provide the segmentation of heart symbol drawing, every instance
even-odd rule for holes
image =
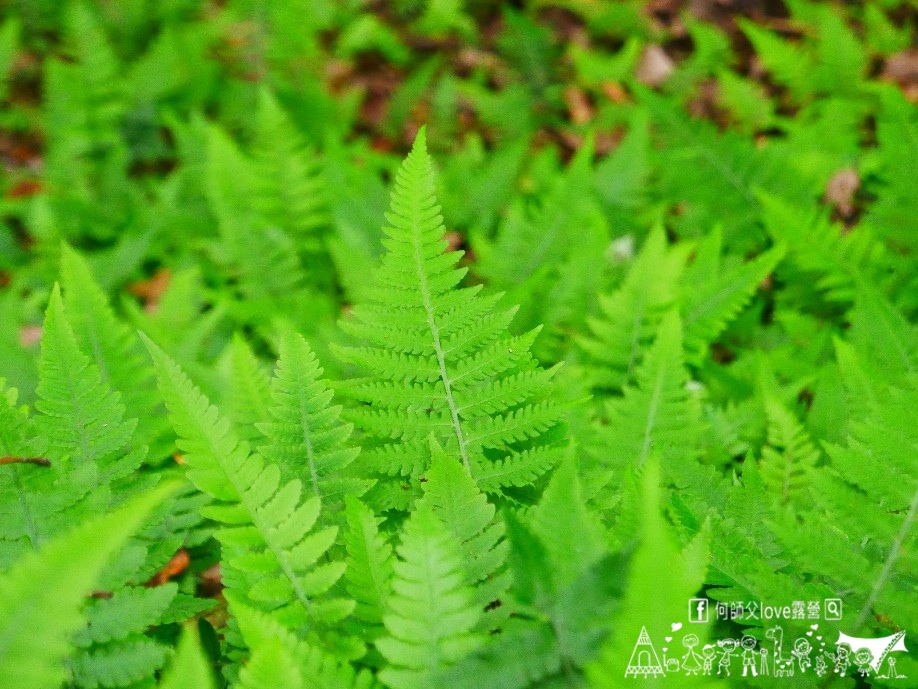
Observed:
[[[816,637],[818,640],[822,640],[824,638],[820,635]]]
[[[672,641],[672,637],[667,636],[666,638],[665,636],[665,641],[668,643]]]
[[[810,628],[814,630],[818,629],[819,626],[818,623],[816,624],[810,625]]]
[[[813,634],[813,632],[811,631],[807,631],[806,634],[808,636],[812,636]]]
[[[675,632],[682,628],[682,623],[678,622],[671,624],[671,629],[674,633]]]

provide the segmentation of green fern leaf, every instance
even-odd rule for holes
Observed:
[[[203,651],[199,637],[193,626],[189,624],[184,629],[175,654],[157,689],[214,689],[215,685],[213,675]]]
[[[352,426],[339,421],[341,406],[331,405],[333,393],[320,378],[323,372],[315,355],[303,337],[287,331],[280,340],[280,356],[271,386],[272,405],[268,416],[272,421],[259,423],[258,427],[268,441],[259,448],[262,455],[279,466],[284,476],[301,476],[310,492],[321,499],[328,514],[340,509],[345,495],[360,496],[371,487],[372,481],[348,476],[347,469],[359,454],[359,449],[349,443]]]
[[[238,623],[246,644],[251,650],[251,658],[240,672],[240,689],[273,689],[279,687],[294,689],[370,689],[374,684],[368,673],[355,674],[351,667],[320,649],[296,637],[269,615],[246,606],[230,595],[230,608]]]
[[[167,452],[164,437],[168,429],[162,414],[150,413],[160,406],[153,384],[154,377],[136,334],[115,316],[104,293],[94,279],[86,260],[71,247],[64,245],[61,252],[61,279],[67,316],[81,349],[89,354],[101,373],[102,383],[119,392],[126,418],[138,420],[131,443],[136,446],[146,445],[152,448],[152,459],[157,460]]]
[[[330,222],[330,216],[325,195],[324,181],[317,156],[303,141],[302,137],[286,113],[267,89],[259,92],[258,116],[254,154],[255,185],[252,203],[262,217],[270,224],[283,229],[295,242],[300,251],[313,257],[309,264],[313,282],[317,282],[317,259],[325,254],[323,236]]]
[[[377,641],[377,647],[390,664],[378,673],[381,680],[394,689],[426,689],[436,685],[436,679],[440,673],[476,648],[483,639],[474,632],[482,613],[475,603],[475,593],[466,580],[458,545],[441,521],[428,509],[417,508],[411,515],[403,528],[398,560],[394,563],[393,592],[389,599],[384,619],[387,635]]]
[[[344,329],[370,346],[338,348],[341,357],[369,376],[352,382],[345,391],[364,405],[348,413],[358,427],[379,439],[379,447],[366,450],[363,460],[381,474],[418,474],[428,463],[427,439],[430,434],[449,452],[456,454],[474,478],[485,472],[501,461],[508,477],[514,464],[525,463],[525,450],[541,452],[541,472],[552,464],[551,452],[562,411],[559,405],[546,399],[552,373],[538,368],[529,352],[535,332],[514,338],[505,333],[513,311],[494,311],[496,297],[479,296],[480,287],[455,289],[467,271],[457,267],[461,253],[444,253],[443,226],[434,194],[433,166],[421,131],[413,149],[397,172],[384,243],[389,250],[377,274],[373,302],[355,306],[351,318],[341,322]],[[513,484],[513,479],[496,479],[487,489]],[[403,507],[405,501],[389,497],[394,503]]]
[[[799,492],[809,481],[808,471],[817,464],[821,456],[819,451],[813,444],[801,423],[779,402],[771,397],[766,397],[765,406],[768,419],[768,445],[763,448],[759,468],[765,483],[781,504],[787,504],[793,495]]]
[[[599,297],[600,314],[587,320],[590,335],[579,338],[578,343],[587,355],[587,369],[594,388],[617,391],[632,381],[646,347],[652,340],[663,314],[675,303],[679,278],[685,262],[685,251],[680,249],[667,250],[665,233],[661,226],[656,226],[651,231],[640,253],[630,269],[622,286],[611,295]]]
[[[509,574],[505,568],[508,544],[504,539],[504,524],[495,518],[496,511],[460,464],[434,444],[432,463],[425,476],[424,498],[417,503],[418,508],[429,508],[442,522],[460,548],[464,563],[467,583],[475,587],[475,600],[483,610],[499,602],[509,585]],[[483,624],[494,624],[492,620],[482,619]],[[505,613],[499,606],[496,610]]]
[[[85,647],[93,643],[105,643],[123,639],[134,632],[141,632],[158,621],[171,604],[177,592],[177,584],[169,583],[162,586],[149,588],[143,587],[127,587],[114,593],[111,598],[103,599],[96,603],[90,611],[89,625],[74,636],[73,643],[78,646]]]
[[[219,502],[202,510],[206,516],[223,524],[217,535],[224,549],[224,584],[254,606],[271,612],[289,628],[303,634],[316,624],[327,626],[342,619],[353,610],[353,602],[324,596],[343,573],[343,564],[332,560],[317,564],[334,542],[338,528],[331,527],[311,532],[319,516],[321,500],[316,496],[303,500],[300,480],[294,480],[281,484],[279,467],[250,452],[247,444],[238,440],[228,422],[166,354],[148,339],[144,338],[154,360],[159,386],[179,438],[178,445],[183,452],[189,478],[203,491]]]
[[[761,282],[772,272],[785,253],[783,245],[776,247],[747,262],[742,263],[727,271],[720,271],[720,251],[721,233],[719,228],[713,231],[699,249],[698,270],[689,269],[681,286],[685,357],[693,364],[700,363],[708,347],[726,328],[728,324],[750,300]],[[706,251],[711,252],[713,261],[705,261],[701,254]]]
[[[79,686],[94,689],[101,687],[130,687],[153,675],[166,661],[166,650],[163,645],[146,639],[138,639],[124,642],[113,648],[100,647],[93,651],[81,654],[69,662],[75,679]]]
[[[645,628],[654,639],[672,633],[672,620],[684,619],[686,601],[695,595],[704,582],[708,563],[708,531],[707,527],[681,552],[676,546],[669,527],[660,513],[660,466],[653,458],[644,466],[643,487],[641,541],[630,563],[627,588],[621,608],[614,621],[615,631],[603,648],[601,657],[587,669],[591,688],[604,689],[621,686],[621,678],[636,640]],[[709,629],[708,625],[693,624],[691,630],[703,644]],[[680,678],[680,685],[695,686],[692,677]],[[702,680],[697,686],[708,686]]]
[[[68,533],[46,542],[41,551],[27,555],[0,578],[0,637],[5,641],[0,647],[0,686],[28,689],[48,689],[59,685],[68,677],[63,662],[70,649],[69,637],[82,625],[80,607],[104,567],[114,554],[140,526],[152,509],[177,489],[175,484],[161,486],[111,513],[87,521]]]
[[[664,317],[657,334],[657,338],[636,375],[636,386],[627,388],[621,398],[609,400],[606,404],[607,426],[602,430],[609,467],[642,466],[651,454],[657,454],[660,458],[667,476],[684,478],[686,466],[698,452],[697,443],[700,412],[696,400],[692,398],[686,388],[688,377],[683,365],[682,350],[682,329],[678,314],[673,311]]]
[[[911,411],[918,400],[918,375],[901,379],[896,387],[885,389],[875,401],[868,402],[866,416],[851,422],[851,433],[845,445],[830,444],[827,448],[832,465],[811,473],[810,484],[813,506],[801,515],[803,523],[786,521],[781,523],[778,535],[808,572],[832,591],[845,591],[845,609],[857,611],[857,616],[846,620],[850,629],[859,630],[865,625],[877,627],[875,621],[887,619],[901,629],[918,623],[918,609],[913,594],[917,584],[914,563],[918,557],[918,486],[915,476],[914,458],[918,449],[918,435],[911,420]],[[878,628],[888,628],[883,621]]]
[[[367,506],[352,496],[346,496],[346,507],[347,531],[345,539],[348,557],[348,567],[345,573],[347,594],[356,601],[354,616],[361,626],[360,636],[369,642],[383,634],[382,620],[391,591],[392,565],[393,558],[391,545],[379,529],[380,521]]]
[[[229,402],[229,408],[236,432],[240,439],[254,444],[262,436],[255,425],[269,418],[271,405],[270,378],[255,355],[250,346],[239,334],[233,336],[231,348],[231,386]]]
[[[881,90],[882,109],[878,121],[878,135],[880,146],[882,186],[878,190],[878,199],[868,212],[865,223],[881,236],[887,238],[893,243],[914,252],[916,245],[916,224],[913,210],[918,204],[918,194],[912,181],[913,174],[918,161],[918,122],[912,106],[898,88],[889,86]]]
[[[77,486],[81,485],[80,477],[85,477],[87,487],[94,487],[127,475],[139,465],[145,453],[145,447],[125,456],[119,452],[131,439],[137,421],[124,421],[124,409],[118,393],[112,393],[103,382],[98,368],[79,350],[74,334],[67,323],[59,288],[55,286],[47,311],[43,332],[37,408],[43,414],[37,418],[39,430],[49,443],[48,456],[63,471],[69,469],[72,482]]]

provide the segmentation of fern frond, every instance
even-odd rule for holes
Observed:
[[[918,327],[908,321],[902,313],[871,285],[862,282],[857,285],[858,296],[850,316],[851,324],[850,342],[873,373],[886,382],[894,385],[904,377],[918,375]]]
[[[478,287],[456,289],[467,271],[457,267],[461,253],[444,253],[443,226],[434,194],[433,168],[422,131],[396,176],[384,243],[388,250],[376,275],[376,289],[371,303],[354,306],[353,317],[342,322],[342,328],[371,346],[338,348],[341,357],[370,376],[353,382],[345,391],[365,405],[349,415],[358,427],[379,439],[378,447],[367,450],[365,460],[383,474],[393,454],[401,456],[399,472],[416,473],[429,462],[427,443],[430,433],[450,453],[455,453],[473,477],[520,451],[555,444],[550,432],[560,424],[561,406],[546,399],[552,372],[540,369],[529,354],[534,332],[513,339],[505,331],[511,312],[488,318],[493,301],[483,301]]]
[[[61,253],[61,280],[67,316],[81,349],[85,352],[89,352],[101,375],[102,383],[119,392],[126,418],[137,420],[131,443],[136,447],[146,445],[152,448],[152,460],[158,460],[166,451],[164,436],[169,428],[162,415],[154,412],[160,406],[154,383],[154,376],[135,332],[115,316],[106,296],[94,278],[87,262],[76,250],[64,244]]]
[[[88,689],[97,689],[101,687],[130,687],[153,675],[165,662],[167,655],[166,649],[162,644],[146,639],[139,638],[135,640],[128,640],[110,648],[104,646],[77,656],[70,661],[70,666],[77,684]]]
[[[897,88],[888,87],[881,90],[882,109],[878,121],[878,133],[882,185],[878,190],[878,199],[869,210],[864,222],[878,234],[912,252],[916,249],[916,224],[913,210],[918,204],[918,194],[911,180],[918,161],[918,120],[912,106]]]
[[[709,122],[692,119],[658,95],[642,90],[641,101],[647,106],[659,135],[667,144],[659,156],[658,169],[661,175],[658,192],[667,202],[680,198],[680,214],[674,219],[679,235],[698,236],[719,223],[731,230],[725,238],[727,249],[745,254],[758,246],[760,208],[754,192],[760,188],[795,202],[806,202],[811,198],[812,190],[809,181],[790,166],[789,153],[773,145],[759,149],[744,137],[734,132],[720,132]]]
[[[705,261],[699,257],[699,270],[689,269],[681,286],[682,298],[681,310],[684,330],[684,345],[687,359],[694,364],[700,363],[708,347],[726,328],[728,324],[750,300],[762,281],[770,274],[785,254],[785,248],[779,245],[750,261],[739,264],[727,271],[722,271],[720,265],[720,252],[721,232],[718,227],[709,236],[699,250],[699,254],[707,249],[713,254],[713,261]]]
[[[803,426],[790,411],[774,398],[766,397],[765,406],[768,419],[768,444],[762,450],[762,456],[759,463],[759,470],[765,483],[781,504],[787,504],[791,499],[792,495],[800,491],[808,482],[808,471],[817,464],[821,456],[819,451],[813,444]]]
[[[599,315],[586,319],[590,334],[578,339],[578,343],[587,356],[586,366],[594,388],[619,391],[633,379],[647,345],[651,342],[663,315],[675,302],[679,278],[686,258],[684,249],[667,249],[665,233],[661,226],[654,226],[622,285],[612,294],[599,296]]]
[[[80,609],[85,596],[89,594],[101,571],[115,553],[139,527],[150,512],[176,489],[175,484],[168,484],[142,495],[116,511],[85,521],[74,529],[45,543],[41,551],[28,554],[0,578],[0,635],[5,641],[0,647],[0,686],[39,689],[57,686],[68,677],[63,661],[70,649],[70,636],[83,624]]]
[[[309,266],[313,277],[318,272],[316,263],[325,253],[323,236],[330,222],[330,216],[325,195],[324,180],[316,153],[307,146],[287,114],[267,90],[261,90],[259,96],[256,138],[253,148],[255,183],[252,203],[262,217],[270,224],[284,230],[295,242],[299,251],[314,256]],[[329,278],[327,274],[322,276],[325,281]]]
[[[238,276],[234,306],[243,322],[264,326],[272,325],[267,318],[270,314],[278,314],[291,320],[297,327],[314,328],[317,314],[326,314],[329,307],[325,293],[305,288],[311,284],[295,240],[287,229],[273,224],[248,202],[259,177],[251,162],[227,135],[215,127],[208,129],[208,154],[206,174],[206,188],[209,202],[217,217],[222,238],[223,260]]]
[[[184,629],[174,656],[157,688],[160,689],[214,689],[215,685],[212,671],[204,654],[197,631],[189,624]]]
[[[156,623],[171,604],[177,592],[177,584],[168,583],[162,586],[152,587],[127,587],[116,592],[109,598],[99,600],[89,611],[89,625],[74,636],[73,643],[80,647],[87,647],[94,643],[102,644],[126,638],[133,633],[145,631],[148,627]]]
[[[379,520],[368,507],[353,496],[346,496],[346,507],[347,531],[344,539],[347,550],[346,591],[356,602],[354,616],[361,626],[360,636],[368,641],[374,640],[383,634],[382,620],[391,591],[392,565],[393,558],[392,547],[385,536],[379,532]]]
[[[782,264],[782,275],[787,282],[808,284],[813,281],[812,273],[816,276],[815,285],[831,301],[848,303],[855,299],[858,282],[862,279],[880,282],[883,278],[883,267],[889,263],[890,258],[886,249],[869,226],[860,226],[858,232],[845,232],[841,226],[831,223],[824,214],[819,214],[765,193],[760,193],[759,198],[763,211],[762,219],[773,240],[788,245],[788,261]],[[804,274],[783,273],[784,266],[788,263]]]
[[[67,322],[59,287],[55,287],[51,295],[43,330],[37,409],[43,413],[37,419],[39,430],[47,440],[49,457],[59,470],[71,472],[69,481],[80,486],[79,477],[85,477],[87,487],[94,487],[127,475],[139,465],[145,453],[145,447],[125,456],[119,451],[128,444],[136,424],[135,420],[125,421],[120,396],[103,383],[99,370],[79,349],[74,335]]]
[[[475,587],[475,599],[482,610],[501,600],[509,584],[509,575],[505,567],[508,545],[504,538],[504,524],[495,518],[496,511],[459,463],[445,453],[434,442],[432,463],[425,476],[423,499],[417,503],[417,508],[428,507],[441,520],[461,550],[467,583]],[[483,619],[484,624],[494,624],[488,620]]]
[[[231,346],[231,385],[229,401],[229,415],[233,421],[236,432],[240,439],[253,443],[262,438],[256,424],[270,417],[271,396],[269,374],[263,369],[247,341],[237,334],[233,338]]]
[[[178,442],[192,482],[219,503],[203,508],[202,513],[223,525],[216,535],[224,548],[224,584],[253,606],[270,612],[286,626],[302,635],[313,627],[327,625],[339,621],[353,609],[353,602],[324,596],[344,572],[343,562],[327,561],[318,564],[335,540],[337,527],[330,527],[312,532],[320,513],[320,499],[316,496],[303,500],[301,482],[295,479],[282,484],[278,466],[249,451],[247,443],[238,440],[228,422],[172,360],[152,342],[144,338],[154,360],[160,390],[179,438]]]
[[[524,687],[537,680],[548,687],[557,682],[564,683],[577,676],[586,662],[594,657],[603,638],[608,634],[613,606],[621,596],[624,578],[623,559],[606,555],[601,528],[584,506],[575,462],[567,460],[555,472],[539,503],[531,512],[531,529],[511,513],[504,513],[510,544],[510,566],[514,581],[503,604],[516,614],[508,620],[499,633],[489,635],[479,649],[442,674],[441,685],[460,687],[485,686]],[[522,653],[526,661],[516,657],[514,653]],[[494,657],[505,659],[495,664]]]
[[[333,393],[321,378],[323,370],[305,339],[297,333],[285,332],[280,341],[280,356],[271,385],[272,406],[268,417],[273,421],[259,423],[258,427],[267,439],[267,443],[258,447],[262,455],[279,466],[284,476],[299,476],[314,495],[322,499],[324,508],[330,513],[340,508],[345,495],[360,496],[372,486],[372,481],[348,476],[347,469],[357,457],[360,450],[349,442],[353,426],[340,422],[341,406],[332,405]]]
[[[918,623],[918,610],[913,593],[918,582],[913,565],[918,549],[918,486],[914,470],[914,458],[918,449],[918,434],[911,419],[911,412],[918,401],[918,376],[903,378],[897,387],[886,390],[876,402],[869,403],[867,416],[851,423],[852,430],[846,445],[828,445],[830,466],[812,474],[811,487],[813,506],[802,515],[803,525],[783,523],[777,534],[805,567],[831,590],[847,592],[846,605],[860,612],[851,627],[858,630],[874,616],[878,620],[887,618],[901,628]]]
[[[241,672],[239,686],[243,689],[273,689],[279,687],[294,689],[370,689],[376,685],[368,673],[356,674],[350,666],[308,642],[298,638],[271,616],[243,604],[231,594],[230,608],[239,625],[245,643],[251,650],[251,658]]]
[[[377,641],[377,647],[389,664],[379,672],[379,679],[394,689],[426,689],[435,685],[438,675],[480,645],[482,637],[474,632],[482,613],[476,604],[474,591],[467,582],[458,545],[440,519],[428,508],[416,508],[404,525],[392,582],[393,591],[388,600],[384,619],[387,635]]]
[[[605,644],[600,658],[588,668],[589,685],[596,689],[612,689],[621,685],[619,668],[633,647],[634,641],[645,628],[653,637],[672,632],[671,621],[684,615],[685,602],[695,594],[704,583],[708,562],[709,531],[706,526],[682,552],[676,547],[670,527],[664,520],[660,511],[660,466],[653,458],[644,468],[642,479],[641,532],[640,543],[629,565],[628,586],[614,623],[615,632]],[[692,624],[692,630],[703,644],[710,629],[708,625]],[[695,686],[689,677],[679,681],[687,686]]]
[[[653,453],[659,457],[667,476],[674,477],[684,474],[685,464],[692,462],[698,451],[697,444],[700,413],[697,402],[686,389],[688,377],[683,365],[681,322],[677,313],[673,310],[663,318],[654,343],[636,374],[636,386],[625,388],[624,397],[609,400],[606,404],[607,426],[601,430],[610,467],[620,468],[633,465],[640,468]]]

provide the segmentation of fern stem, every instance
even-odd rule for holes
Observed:
[[[471,469],[465,440],[458,413],[458,409],[453,396],[450,378],[446,367],[445,356],[429,292],[420,241],[420,232],[416,230],[413,234],[413,245],[415,262],[429,328],[431,332],[434,347],[438,363],[440,378],[444,385],[446,399],[451,415],[454,432],[458,441],[460,455],[466,470],[471,474]],[[418,216],[421,211],[416,208]]]
[[[652,432],[656,424],[656,420],[659,404],[661,397],[667,369],[661,367],[654,386],[653,395],[651,399],[644,430],[644,435],[640,457],[638,463],[638,467],[642,467],[650,452],[653,434]]]
[[[918,514],[918,490],[916,490],[904,520],[892,544],[882,569],[872,587],[869,595],[854,626],[855,631],[859,630],[869,615],[882,589],[888,581],[909,531]]]
[[[51,466],[51,461],[45,458],[31,457],[13,457],[8,456],[4,457],[0,457],[0,465],[23,463],[33,464],[33,465],[46,467]]]
[[[321,494],[319,488],[318,474],[315,461],[315,456],[309,424],[309,415],[307,411],[307,403],[303,396],[303,390],[298,387],[297,392],[300,414],[301,417],[300,422],[303,432],[303,441],[305,445],[311,480],[314,494],[321,499]]]

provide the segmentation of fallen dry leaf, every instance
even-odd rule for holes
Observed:
[[[580,125],[590,122],[593,118],[594,114],[592,106],[585,92],[581,89],[575,86],[570,86],[564,90],[564,98],[568,111],[570,120],[575,124]]]
[[[891,56],[886,60],[881,78],[895,82],[903,91],[908,99],[912,102],[918,101],[918,49],[904,51]]]
[[[860,184],[858,173],[852,168],[845,168],[835,173],[828,181],[824,198],[826,202],[835,206],[842,217],[847,218],[851,216],[854,211],[853,198]]]
[[[172,276],[171,271],[167,268],[161,268],[149,279],[141,280],[131,283],[127,287],[129,292],[143,300],[146,311],[151,312],[155,310],[160,298],[167,288]]]
[[[635,78],[642,84],[655,88],[661,86],[669,77],[675,69],[675,63],[664,50],[661,46],[653,44],[645,47],[635,71]]]
[[[147,586],[160,586],[168,583],[171,579],[185,571],[190,563],[190,556],[186,549],[180,548],[165,566],[146,583]]]
[[[40,342],[42,335],[42,327],[37,325],[25,325],[20,330],[20,344],[25,348],[30,348],[36,345]]]

